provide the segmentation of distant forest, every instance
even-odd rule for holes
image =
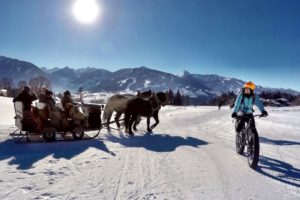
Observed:
[[[179,89],[175,93],[171,88],[168,92],[170,97],[169,100],[168,105],[182,106],[195,105],[232,105],[234,102],[237,96],[234,92],[230,92],[224,93],[210,100],[205,103],[198,103],[198,98],[191,98],[190,96],[181,94]],[[13,84],[13,80],[10,78],[4,78],[0,79],[0,89],[3,89],[7,91],[7,95],[0,92],[0,96],[15,97],[22,89],[26,85],[30,86],[33,91],[37,93],[41,86],[45,86],[51,90],[51,81],[46,78],[47,77],[42,76],[38,76],[29,80],[28,82],[24,80],[20,81],[16,84]],[[285,98],[294,105],[300,105],[300,96],[296,96],[284,92],[276,91],[274,92],[263,92],[259,94],[260,97],[267,100],[276,100],[281,98]],[[83,90],[83,87],[78,89],[79,92]]]
[[[283,98],[287,100],[289,101],[287,102],[291,102],[291,105],[300,105],[300,96],[297,96],[286,93],[284,92],[277,91],[273,92],[263,92],[259,94],[260,98],[264,99],[265,100],[277,100]],[[237,95],[233,92],[227,92],[229,93],[224,93],[221,95],[212,99],[208,104],[209,105],[231,105],[231,107],[234,103],[237,97]]]

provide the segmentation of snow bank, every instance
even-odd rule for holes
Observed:
[[[1,97],[0,95],[0,126],[9,126],[14,125],[14,115],[15,117],[14,109],[14,105],[12,101],[12,98],[5,97]]]

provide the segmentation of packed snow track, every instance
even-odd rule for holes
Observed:
[[[160,123],[154,130],[152,134],[145,133],[146,127],[144,119],[140,125],[138,130],[132,138],[122,131],[113,130],[109,132],[103,129],[97,139],[86,141],[63,142],[55,143],[37,143],[17,144],[9,137],[9,133],[15,130],[13,105],[11,99],[0,97],[0,199],[114,199],[214,199],[300,199],[300,107],[288,108],[267,108],[270,117],[255,120],[260,137],[260,160],[256,170],[249,168],[245,156],[238,155],[235,151],[235,142],[234,125],[231,118],[231,111],[227,106],[219,110],[215,107],[175,107],[165,106],[160,113]]]

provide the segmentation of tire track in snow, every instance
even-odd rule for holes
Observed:
[[[191,112],[187,110],[186,109],[187,115],[181,114],[170,114],[174,111],[170,111],[172,112],[166,114],[174,119],[170,119],[176,128],[175,124],[184,124],[187,128],[186,132],[189,132],[189,127],[194,126],[195,126],[193,118],[195,117],[193,116],[188,115],[192,113],[197,114],[199,114],[200,117],[198,121],[197,126],[202,126],[202,125],[210,122],[211,121],[215,120],[216,116],[225,115],[229,114],[227,113],[220,113],[219,111],[213,110],[207,111],[206,113],[198,112],[197,111]],[[209,158],[212,162],[209,163],[213,163],[213,166],[209,166],[215,168],[218,173],[217,174],[217,175],[221,181],[220,186],[224,189],[222,189],[224,197],[225,198],[230,200],[227,190],[225,186],[225,181],[224,181],[227,177],[223,175],[226,172],[220,168],[220,163],[211,155],[205,152],[205,154],[210,155],[210,158]],[[173,172],[175,174],[184,174],[184,168],[183,170],[179,168],[178,167],[179,173]],[[178,166],[178,163],[174,162],[176,163],[170,163],[167,165],[172,166]],[[201,139],[204,139],[209,142],[209,140],[207,140],[207,136],[205,137],[201,137]],[[198,152],[194,154],[196,158],[197,157],[197,153],[200,153]],[[194,136],[194,134],[190,135],[189,133],[190,136]],[[188,184],[188,181],[185,182]],[[184,196],[186,195],[191,196],[187,194],[186,194]],[[170,169],[173,170],[174,172],[174,169]],[[203,130],[202,127],[201,130]],[[207,135],[206,132],[205,135]],[[200,135],[203,136],[203,134]],[[201,146],[200,149],[202,148]],[[197,197],[192,197],[195,198]]]
[[[123,164],[120,170],[121,170],[118,181],[117,182],[117,187],[115,192],[114,199],[115,200],[121,199],[121,200],[124,198],[121,198],[123,194],[123,182],[124,176],[126,172],[128,167],[128,163],[130,154],[127,151],[126,153],[126,157],[123,162]]]

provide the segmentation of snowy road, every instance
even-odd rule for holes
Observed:
[[[109,133],[104,129],[96,140],[61,143],[15,144],[7,134],[13,130],[13,119],[5,118],[6,114],[13,115],[12,105],[2,98],[0,109],[6,109],[0,115],[0,199],[145,199],[300,199],[300,193],[300,108],[267,108],[270,114],[268,118],[258,119],[256,123],[260,135],[261,145],[261,157],[257,171],[248,168],[246,157],[235,154],[234,137],[234,126],[230,117],[230,110],[226,108],[220,111],[213,107],[164,107],[160,114],[160,123],[152,134],[146,134],[144,121],[139,127],[139,132],[133,137],[129,137],[121,132],[113,131]]]

